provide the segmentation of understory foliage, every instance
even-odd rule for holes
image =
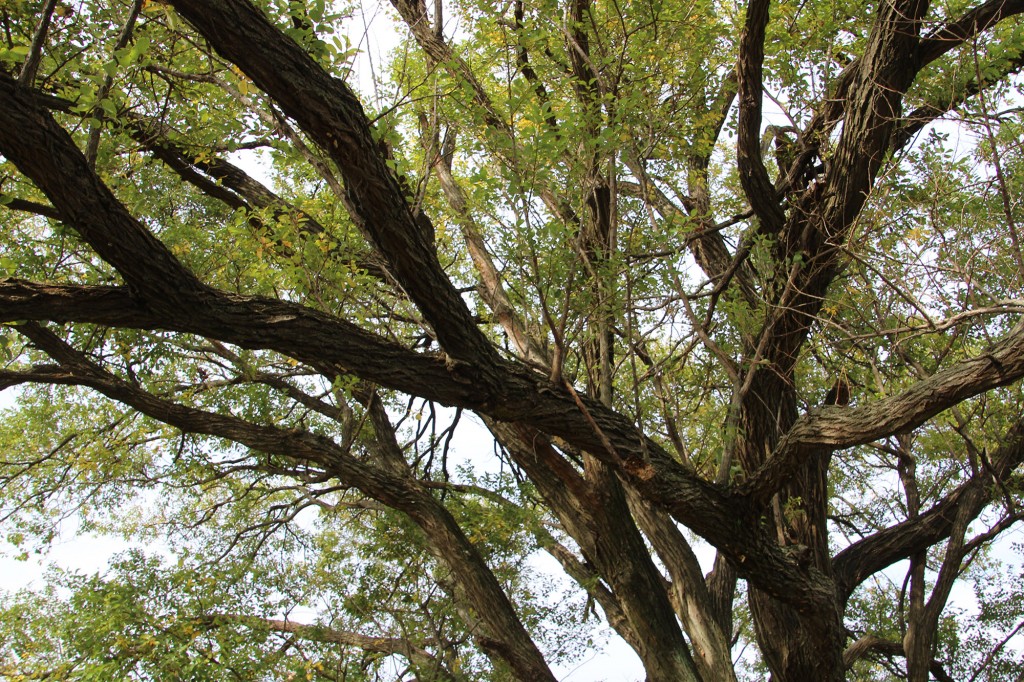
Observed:
[[[0,593],[0,678],[12,680],[558,680],[603,646],[602,630],[624,639],[650,681],[1012,680],[1024,678],[1024,574],[1014,526],[1021,517],[1024,446],[1024,112],[1017,74],[1024,65],[1022,1],[672,0],[397,0],[361,7],[316,0],[13,0],[0,4],[0,382],[7,404],[0,421],[0,520],[11,558],[45,564],[70,531],[125,547],[94,575],[54,565],[29,588]],[[623,675],[588,667],[570,679]]]

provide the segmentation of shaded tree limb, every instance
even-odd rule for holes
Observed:
[[[475,609],[486,631],[473,633],[484,652],[505,662],[524,679],[555,680],[543,658],[524,628],[502,588],[479,554],[444,507],[432,497],[429,491],[409,476],[396,473],[392,465],[386,469],[361,462],[328,438],[297,429],[288,430],[251,423],[236,417],[215,414],[162,399],[110,374],[42,326],[31,321],[18,325],[18,331],[49,356],[59,362],[62,376],[54,377],[56,382],[85,386],[157,420],[186,431],[226,438],[259,451],[277,454],[291,460],[315,462],[347,484],[359,488],[364,494],[408,515],[424,533],[437,559],[450,568],[459,586]]]
[[[587,562],[608,587],[614,598],[615,620],[611,621],[616,630],[635,650],[653,679],[697,679],[693,661],[671,608],[659,574],[648,554],[642,550],[643,540],[627,509],[621,488],[602,480],[589,466],[585,477],[569,467],[544,436],[523,427],[488,421],[488,427],[528,476],[548,503],[563,527],[578,545]],[[615,559],[624,555],[634,557],[629,563]]]
[[[134,219],[92,171],[85,158],[68,135],[38,103],[34,97],[20,88],[6,75],[0,74],[0,152],[10,160],[46,194],[64,222],[75,229],[97,254],[118,271],[134,294],[147,301],[157,310],[183,303],[182,298],[206,289],[169,251],[165,246]]]
[[[736,679],[729,639],[731,632],[722,628],[722,621],[715,616],[721,612],[714,603],[710,589],[702,574],[698,560],[689,544],[668,515],[648,503],[631,489],[627,488],[627,496],[632,514],[669,573],[670,581],[670,593],[676,613],[682,623],[694,651],[694,660],[701,679],[725,682]],[[725,607],[731,613],[732,603]]]
[[[782,439],[763,467],[741,489],[754,499],[763,500],[779,487],[798,461],[817,448],[843,449],[916,428],[937,414],[967,399],[995,388],[1013,383],[1024,377],[1024,321],[1018,323],[1008,335],[988,352],[941,370],[896,395],[851,408],[825,407],[812,410],[798,420]]]
[[[997,23],[1007,18],[1024,13],[1024,0],[988,0],[969,10],[957,20],[945,24],[922,38],[918,48],[918,70],[991,28]]]
[[[851,668],[857,661],[870,656],[875,653],[890,657],[905,657],[904,648],[902,644],[874,635],[868,634],[861,637],[848,647],[843,654],[843,661],[847,668]],[[933,658],[929,660],[928,669],[938,682],[954,682],[954,678],[949,675],[941,663]]]
[[[958,19],[941,26],[920,40],[916,58],[912,61],[914,75],[929,64],[958,46],[987,30],[1002,20],[1024,12],[1024,4],[1019,0],[989,0],[964,14]],[[844,116],[845,102],[850,86],[864,68],[863,57],[858,57],[846,65],[835,81],[832,95],[825,99],[825,105],[812,119],[804,131],[805,139],[816,139],[826,135]]]
[[[892,147],[894,151],[902,150],[926,126],[963,104],[971,97],[979,94],[1002,78],[1020,72],[1024,67],[1024,53],[1008,60],[1003,64],[997,76],[993,76],[980,81],[974,77],[955,91],[948,101],[940,104],[928,103],[921,105],[905,116],[893,136]]]
[[[769,18],[768,10],[771,0],[750,0],[747,5],[745,22],[740,41],[740,52],[737,70],[738,84],[739,115],[737,149],[737,163],[741,183],[748,202],[761,223],[761,229],[769,233],[778,233],[785,221],[785,215],[777,199],[777,194],[765,168],[760,149],[763,92],[762,73],[765,33]]]

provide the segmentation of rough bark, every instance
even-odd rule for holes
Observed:
[[[510,668],[521,679],[554,681],[554,677],[536,646],[524,628],[507,596],[479,553],[466,537],[454,519],[424,486],[410,476],[383,411],[379,406],[376,412],[377,437],[386,467],[379,467],[360,461],[327,438],[306,432],[253,424],[237,418],[212,413],[178,404],[155,396],[106,372],[39,324],[25,322],[18,329],[38,348],[60,363],[60,368],[41,368],[42,374],[32,380],[88,386],[109,398],[131,407],[148,416],[186,431],[226,438],[257,450],[280,455],[290,460],[315,462],[346,484],[357,488],[370,497],[408,515],[422,531],[437,559],[451,570],[457,586],[477,614],[480,627],[474,635],[481,649]]]
[[[782,227],[785,217],[762,159],[760,149],[762,114],[762,66],[764,55],[765,30],[769,20],[769,11],[770,0],[750,0],[747,6],[745,23],[740,42],[740,52],[738,64],[738,85],[739,115],[737,149],[737,160],[742,186],[752,209],[766,232],[775,233]]]
[[[632,514],[669,573],[671,594],[675,610],[693,648],[693,659],[701,679],[707,681],[713,680],[725,682],[736,679],[730,648],[731,618],[716,618],[716,614],[731,613],[732,607],[731,587],[726,588],[731,592],[718,609],[714,601],[716,596],[701,573],[698,561],[689,544],[669,517],[660,510],[651,506],[632,490],[626,490]]]
[[[490,428],[542,493],[566,531],[579,546],[585,559],[609,587],[616,611],[621,613],[621,619],[612,620],[612,624],[643,661],[650,680],[695,679],[715,679],[697,676],[687,645],[669,604],[665,587],[626,506],[621,486],[602,477],[614,474],[597,469],[600,463],[592,462],[587,476],[565,465],[560,456],[542,434],[509,424],[491,423]]]
[[[386,258],[393,274],[436,331],[440,344],[452,358],[487,365],[497,360],[494,350],[475,324],[469,310],[441,268],[423,221],[430,221],[424,215],[414,213],[397,179],[388,167],[368,119],[358,99],[343,81],[333,78],[251,4],[242,0],[197,1],[181,0],[172,3],[177,11],[198,29],[221,55],[238,65],[255,84],[267,93],[334,162],[344,178],[346,203],[353,220],[378,252]],[[251,50],[254,44],[262,46],[260,51]]]
[[[343,197],[351,217],[439,339],[443,354],[415,353],[338,317],[292,303],[220,292],[199,281],[106,187],[37,94],[0,73],[0,152],[44,192],[52,206],[16,199],[9,207],[58,219],[76,232],[122,279],[124,286],[91,287],[0,279],[0,322],[42,321],[183,332],[247,348],[277,351],[327,376],[352,375],[394,390],[483,414],[579,548],[583,562],[562,547],[550,548],[571,574],[587,583],[618,632],[638,651],[651,679],[733,679],[729,647],[736,576],[747,579],[758,640],[775,681],[839,680],[855,658],[891,646],[866,639],[844,652],[843,611],[852,591],[869,576],[901,559],[914,558],[921,583],[926,549],[950,539],[932,601],[915,594],[915,623],[900,647],[916,680],[927,676],[938,616],[964,552],[966,527],[991,501],[990,480],[1003,481],[1024,459],[1022,426],[1010,430],[988,473],[974,476],[935,505],[830,557],[826,524],[828,470],[833,452],[913,429],[955,404],[1024,377],[1024,322],[981,355],[949,365],[898,394],[853,407],[821,406],[799,416],[795,368],[830,287],[843,267],[848,236],[890,152],[905,145],[914,129],[946,110],[928,106],[902,118],[902,98],[919,69],[1024,8],[1019,0],[991,0],[919,40],[924,0],[882,4],[865,51],[838,79],[835,94],[803,135],[820,141],[841,120],[844,126],[823,174],[808,185],[770,183],[760,152],[762,67],[769,1],[749,2],[736,76],[739,104],[738,163],[743,190],[759,223],[750,230],[774,236],[760,329],[742,338],[741,361],[722,360],[734,368],[737,480],[713,484],[644,434],[637,421],[613,409],[615,327],[610,294],[596,273],[616,244],[616,181],[607,158],[589,159],[578,216],[553,189],[541,190],[551,214],[579,229],[579,246],[599,308],[592,313],[590,395],[581,395],[559,375],[534,371],[551,360],[515,311],[448,162],[439,154],[431,162],[456,214],[482,282],[481,295],[529,365],[501,359],[437,260],[430,221],[408,198],[356,97],[244,0],[173,0],[173,4],[224,58],[238,65],[335,162],[345,182]],[[458,596],[470,606],[479,647],[526,679],[551,679],[551,673],[486,565],[430,489],[411,477],[381,405],[368,401],[384,467],[361,462],[328,440],[306,432],[289,432],[176,405],[113,377],[39,325],[26,322],[17,328],[58,363],[23,372],[0,371],[0,388],[28,381],[85,385],[168,424],[314,463],[417,522],[438,559],[454,574]],[[230,206],[296,210],[225,162],[196,162],[140,119],[128,118],[130,134],[183,179]],[[698,228],[690,246],[720,296],[727,287],[752,308],[760,304],[743,245],[732,255],[711,221],[706,158],[692,158],[689,212]],[[511,138],[515,135],[471,71],[427,20],[425,2],[394,1],[429,58],[468,82],[486,125]],[[587,30],[588,2],[572,0],[565,42],[574,86],[595,137],[600,134],[604,75],[592,68]],[[675,522],[693,529],[720,550],[714,571],[705,578]],[[719,131],[734,97],[727,78],[721,101],[707,108]],[[640,193],[667,213],[678,208],[650,186]],[[517,53],[522,72],[545,99],[525,51]],[[645,536],[665,566],[667,581],[645,547]],[[629,159],[626,164],[644,185],[643,162]],[[563,454],[578,453],[579,468]]]
[[[743,436],[735,446],[741,466],[752,475],[796,423],[794,369],[799,352],[840,265],[840,248],[851,224],[860,212],[890,146],[890,135],[899,117],[902,95],[912,80],[921,19],[927,6],[925,2],[881,4],[858,74],[845,92],[845,125],[823,182],[804,190],[779,233],[774,260],[778,267],[768,314],[757,343],[755,359],[759,363],[752,367],[741,391],[738,423]],[[844,675],[840,652],[845,638],[841,609],[834,583],[822,576],[819,589],[828,593],[827,606],[811,617],[755,587],[751,591],[751,608],[761,649],[775,680],[841,680]],[[783,487],[779,478],[763,490],[774,495],[770,517],[779,542],[801,559],[828,573],[827,544],[823,547],[827,459],[820,456],[787,462],[786,471],[792,476]],[[763,26],[767,19],[767,2],[750,4],[741,54],[740,92],[752,92],[758,79]],[[786,522],[783,511],[797,498],[804,503],[802,528]],[[755,164],[748,160],[746,193],[761,191]],[[759,210],[751,199],[755,211],[770,230],[775,223],[766,205]],[[747,146],[752,148],[754,124],[747,123]],[[751,99],[746,108],[758,111]]]
[[[732,556],[739,570],[785,599],[801,602],[808,596],[798,563],[775,550],[750,551],[768,544],[755,522],[737,534],[735,524],[722,520],[748,518],[743,498],[724,494],[680,466],[655,443],[643,439],[629,422],[596,403],[586,403],[589,415],[582,415],[573,397],[536,375],[513,366],[488,371],[413,352],[388,343],[338,319],[288,303],[215,294],[200,285],[147,233],[88,171],[83,158],[67,151],[74,145],[32,102],[8,85],[2,104],[4,153],[44,187],[62,217],[123,271],[122,275],[158,305],[177,300],[179,304],[157,311],[135,298],[131,289],[40,286],[9,280],[3,284],[4,319],[41,319],[88,322],[192,332],[245,347],[274,349],[320,368],[340,367],[390,387],[422,395],[442,403],[477,409],[500,419],[523,421],[543,431],[567,438],[619,466],[638,458],[622,470],[638,489]],[[615,453],[606,452],[603,439],[594,432],[593,423],[599,424],[602,435],[614,445]],[[1017,370],[998,373],[1000,383],[1014,380]],[[190,287],[195,293],[183,300]]]

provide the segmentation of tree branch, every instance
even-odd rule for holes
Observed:
[[[423,531],[438,559],[448,565],[488,631],[476,635],[482,650],[506,662],[522,679],[555,680],[541,655],[523,627],[506,595],[478,552],[463,534],[457,523],[429,491],[410,477],[396,472],[393,467],[372,466],[355,458],[327,437],[296,429],[288,430],[254,424],[235,417],[216,414],[174,403],[151,394],[110,374],[49,331],[34,322],[23,322],[17,329],[37,347],[59,363],[67,376],[62,382],[87,386],[154,419],[186,431],[225,438],[257,450],[282,456],[290,460],[315,462],[346,484],[354,486],[366,495],[408,515]]]
[[[42,56],[42,52],[45,44],[51,20],[57,4],[57,0],[46,0],[34,33],[27,57],[18,76],[18,84],[23,87],[31,87],[34,83]]]
[[[1004,19],[1024,12],[1024,0],[990,0],[970,10],[957,20],[946,24],[921,39],[918,49],[918,69],[922,68],[957,47],[990,28]]]
[[[440,681],[455,682],[456,678],[446,666],[427,650],[415,644],[407,638],[385,637],[376,637],[349,631],[340,630],[321,625],[308,625],[292,621],[237,614],[223,614],[219,613],[210,615],[203,619],[203,623],[215,626],[227,624],[237,624],[257,630],[266,630],[293,635],[307,640],[356,647],[365,651],[387,655],[400,655],[414,665],[421,674]],[[426,641],[425,645],[436,645],[436,642]]]
[[[172,308],[183,304],[185,298],[206,288],[179,262],[161,242],[132,217],[95,174],[66,131],[58,125],[32,94],[25,91],[6,75],[0,72],[0,152],[11,161],[45,193],[64,222],[76,230],[102,258],[119,272],[134,294],[144,299],[156,310]]]
[[[811,452],[821,448],[841,449],[867,443],[886,436],[916,428],[937,414],[969,398],[998,387],[1008,385],[1024,377],[1024,320],[988,352],[937,372],[899,394],[857,407],[825,407],[814,409],[799,419],[780,442],[772,455],[743,488],[743,492],[757,500],[767,499]]]
[[[867,657],[876,652],[885,656],[891,656],[905,657],[903,644],[869,634],[863,636],[849,646],[843,654],[843,661],[846,668],[851,668],[857,661]],[[954,678],[949,675],[939,661],[932,659],[929,664],[929,670],[938,682],[954,682]]]
[[[990,86],[1024,69],[1024,54],[1020,54],[1002,64],[999,72],[980,81],[975,77],[959,87],[947,100],[940,104],[928,103],[920,106],[904,117],[893,135],[892,146],[893,151],[901,150],[926,126],[964,103],[971,97],[980,93]]]
[[[173,0],[171,4],[227,59],[235,63],[260,88],[265,91],[336,164],[344,178],[346,195],[342,197],[355,224],[390,265],[390,270],[432,326],[446,352],[457,360],[491,365],[497,360],[497,352],[478,328],[470,312],[438,262],[432,241],[433,228],[424,214],[413,211],[398,180],[386,164],[388,160],[358,99],[344,82],[331,76],[292,40],[276,29],[258,9],[244,0]]]
[[[1004,19],[1024,12],[1024,3],[1020,0],[990,0],[971,10],[955,21],[945,24],[920,40],[912,64],[914,68],[913,75],[935,60]],[[860,72],[864,70],[864,57],[858,57],[846,65],[835,81],[832,95],[825,100],[825,106],[814,116],[804,132],[805,139],[819,138],[827,135],[844,115],[844,104],[850,88]]]
[[[777,233],[785,221],[785,215],[777,199],[777,193],[764,166],[760,149],[760,129],[762,117],[762,65],[764,57],[764,44],[770,0],[748,0],[745,24],[740,40],[740,53],[737,70],[738,80],[739,118],[737,148],[737,162],[741,184],[748,201],[761,223],[761,228],[768,233]]]
[[[1004,480],[1024,461],[1024,419],[1016,423],[1001,439],[1001,444],[992,457],[992,469],[984,475],[975,476],[958,487],[930,509],[917,517],[879,531],[851,545],[836,555],[832,562],[834,574],[840,598],[844,602],[858,585],[870,576],[892,564],[925,550],[949,536],[956,518],[975,519],[993,498],[994,490],[979,497],[974,494],[977,489],[988,490],[991,479]]]
[[[676,462],[660,445],[641,434],[627,418],[581,395],[589,415],[581,414],[575,398],[526,368],[504,364],[500,374],[484,376],[469,366],[451,366],[444,359],[418,353],[390,343],[347,322],[295,304],[268,299],[208,294],[200,303],[172,315],[157,314],[140,304],[125,288],[42,285],[8,278],[0,281],[0,321],[37,320],[90,323],[191,333],[247,348],[276,350],[330,376],[348,372],[382,385],[446,405],[463,407],[502,420],[519,422],[562,438],[585,451],[605,453],[605,443],[592,429],[592,418],[618,453],[628,455],[626,462],[612,462],[640,493],[725,552],[735,564],[740,575],[757,583],[765,590],[810,609],[831,599],[816,580],[809,580],[795,560],[781,552],[760,527],[745,498],[730,495]]]

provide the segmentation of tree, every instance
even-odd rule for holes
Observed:
[[[0,305],[6,361],[0,385],[22,389],[3,426],[3,514],[14,544],[45,546],[60,518],[74,514],[86,528],[160,540],[178,563],[128,552],[103,576],[53,575],[49,592],[9,595],[4,603],[3,675],[68,679],[375,679],[554,679],[549,663],[578,651],[589,614],[599,614],[637,652],[650,680],[730,680],[770,673],[773,681],[1019,677],[1020,587],[992,547],[1020,518],[1024,355],[1020,205],[1024,152],[1014,76],[1024,65],[1021,2],[746,3],[589,2],[391,2],[408,34],[369,105],[347,83],[354,51],[342,33],[347,10],[321,1],[184,0],[59,3],[49,0],[5,5],[0,102],[4,219]],[[497,445],[474,469],[450,466],[450,444],[466,413],[476,414]],[[550,555],[575,587],[570,598],[532,580],[531,555]],[[964,623],[949,604],[955,585],[976,584],[977,618]],[[270,184],[236,165],[243,150],[262,150],[274,169]],[[316,623],[274,615],[314,603]],[[713,569],[702,570],[696,547],[714,548]]]

